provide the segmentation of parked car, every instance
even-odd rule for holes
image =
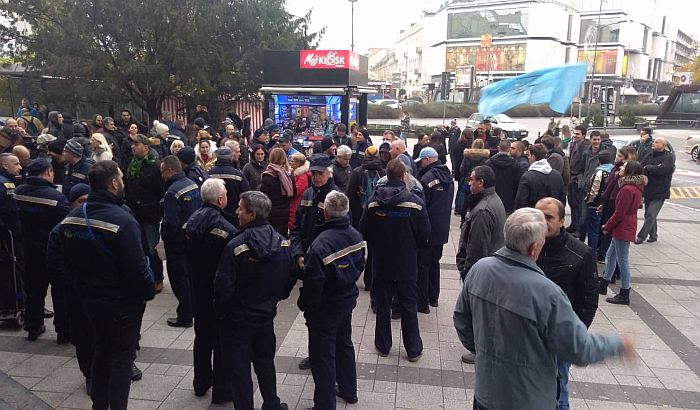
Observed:
[[[408,108],[413,106],[423,104],[419,101],[415,100],[408,99],[410,100],[405,100],[400,103],[402,109]]]
[[[389,99],[385,99],[379,103],[380,106],[384,106],[396,109],[400,109],[400,105],[398,101],[397,100]]]
[[[697,162],[699,154],[700,148],[700,135],[691,135],[687,137],[684,146],[684,151],[691,156],[692,160]]]
[[[497,127],[502,129],[505,138],[520,140],[528,136],[528,130],[505,114],[498,114],[494,116],[485,117],[485,116],[479,113],[474,113],[468,118],[467,127],[472,129],[476,129],[481,121],[485,119],[489,120],[493,127]]]

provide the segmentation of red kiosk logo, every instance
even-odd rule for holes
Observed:
[[[352,69],[359,72],[359,55],[353,52],[346,50],[300,50],[300,69]]]

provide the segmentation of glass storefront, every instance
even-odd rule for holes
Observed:
[[[596,37],[598,43],[615,43],[619,42],[620,26],[618,17],[613,18],[601,18],[600,22],[600,26],[598,26],[598,19],[596,18],[581,20],[579,40],[579,44],[587,44],[592,45],[596,43]],[[597,38],[596,35],[596,27],[598,27],[597,32]]]
[[[338,95],[296,95],[272,94],[270,100],[270,112],[274,114],[274,121],[284,128],[291,128],[298,134],[305,133],[310,136],[324,136],[329,123],[339,123],[341,119],[341,109],[342,97]],[[351,108],[350,115],[351,119],[355,120],[357,102]]]
[[[528,26],[528,16],[529,12],[528,8],[515,8],[511,9],[507,9],[476,11],[453,13],[448,15],[447,39],[468,38],[477,38],[484,34],[490,34],[495,37],[502,36],[526,35]]]
[[[489,49],[478,46],[464,47],[448,47],[446,53],[446,71],[455,71],[457,67],[464,66],[473,65],[477,71],[525,71],[526,44],[510,44],[512,45],[493,46]]]
[[[612,50],[596,50],[578,50],[578,62],[588,63],[588,73],[593,73],[592,64],[595,55],[595,74],[616,74],[617,55],[618,53],[616,48]]]

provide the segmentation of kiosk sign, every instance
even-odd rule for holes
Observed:
[[[300,50],[299,54],[300,60],[300,69],[351,69],[359,72],[360,59],[358,54],[347,50]]]

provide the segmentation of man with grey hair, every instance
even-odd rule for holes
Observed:
[[[234,161],[234,153],[233,149],[227,146],[222,146],[217,151],[216,155],[217,159],[214,165],[209,172],[210,178],[215,178],[224,181],[227,194],[227,204],[224,208],[225,213],[229,215],[234,226],[238,226],[238,220],[234,217],[241,193],[250,190],[250,186],[246,178],[243,174],[237,167]],[[237,145],[238,155],[240,158],[240,146]],[[235,140],[228,142],[238,144]]]
[[[235,409],[254,409],[253,390],[250,367],[252,362],[258,380],[258,384],[263,401],[262,409],[287,409],[287,405],[280,402],[277,392],[274,358],[276,349],[276,339],[273,323],[278,302],[288,297],[296,281],[292,268],[293,264],[290,245],[267,221],[272,205],[270,199],[260,191],[249,191],[241,194],[237,213],[241,230],[233,235],[224,250],[214,278],[214,307],[217,317],[224,318],[218,322],[221,345],[228,347],[222,350],[222,357],[233,389],[232,398]]]
[[[475,263],[467,275],[453,314],[454,324],[461,342],[468,350],[476,352],[474,409],[553,409],[557,407],[557,358],[582,366],[601,361],[608,357],[619,355],[634,357],[635,353],[631,340],[623,334],[606,336],[588,333],[586,327],[575,314],[564,292],[553,282],[546,278],[536,261],[544,245],[547,226],[542,211],[531,208],[522,208],[515,211],[506,221],[504,229],[505,245],[492,256],[482,259]]]
[[[366,244],[359,232],[352,228],[348,217],[349,201],[345,194],[332,190],[326,196],[324,202],[324,211],[325,222],[318,226],[319,234],[312,243],[305,257],[305,267],[298,305],[304,314],[309,332],[309,353],[312,374],[315,383],[314,400],[314,408],[334,409],[337,396],[352,404],[357,402],[357,381],[355,363],[355,353],[352,341],[352,314],[359,293],[356,284],[363,270],[365,263]]]
[[[193,384],[195,396],[202,396],[212,387],[212,404],[223,403],[233,399],[231,385],[227,378],[222,356],[218,325],[213,303],[214,295],[213,280],[222,254],[231,237],[238,231],[225,217],[223,211],[227,205],[227,190],[223,179],[210,178],[203,183],[201,190],[202,206],[190,216],[183,228],[185,233],[186,255],[194,298],[194,325],[195,335],[193,353],[194,375]]]
[[[644,175],[648,177],[648,182],[644,188],[643,196],[644,198],[644,223],[637,235],[635,242],[637,244],[643,243],[645,239],[650,243],[657,241],[657,217],[666,199],[670,198],[670,189],[674,171],[675,171],[675,156],[671,151],[667,149],[668,142],[665,138],[659,137],[651,143],[651,153],[640,159],[641,164],[644,170]]]
[[[346,145],[340,145],[337,149],[335,157],[332,162],[332,166],[333,180],[335,184],[341,192],[345,192],[347,188],[352,171],[352,167],[350,166],[350,162],[352,155],[352,149]]]

